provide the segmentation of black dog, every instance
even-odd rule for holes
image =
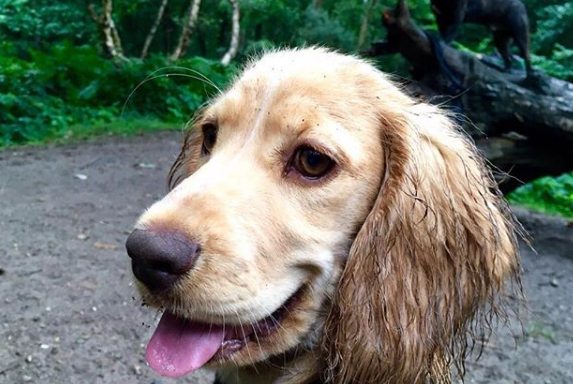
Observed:
[[[462,23],[474,23],[489,26],[493,32],[494,43],[502,57],[504,61],[506,70],[510,70],[512,59],[510,48],[510,44],[513,39],[524,59],[528,77],[532,72],[529,49],[529,24],[525,5],[519,0],[431,0],[432,11],[436,17],[440,33],[447,43],[453,41],[459,33]]]

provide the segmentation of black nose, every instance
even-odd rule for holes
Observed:
[[[140,230],[135,229],[129,236],[126,243],[127,252],[132,261],[132,269],[134,274],[150,291],[161,292],[170,289],[183,274],[193,268],[200,252],[200,246],[178,232]]]

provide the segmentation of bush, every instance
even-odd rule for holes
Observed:
[[[317,9],[313,6],[309,6],[304,13],[304,20],[302,26],[297,31],[298,36],[297,45],[312,45],[316,44],[329,47],[335,47],[344,52],[351,52],[355,47],[356,43],[354,34],[343,26],[340,21],[331,17],[328,12],[322,9]]]
[[[118,66],[100,57],[95,49],[87,46],[75,47],[68,43],[56,45],[47,52],[31,49],[26,52],[23,59],[10,44],[4,43],[0,47],[0,146],[4,146],[55,139],[64,136],[71,125],[108,122],[120,116],[161,120],[168,122],[183,122],[213,94],[217,92],[216,87],[224,87],[233,73],[233,68],[225,67],[218,62],[198,57],[194,57],[180,60],[177,67],[172,66],[165,57],[154,56],[145,61],[133,60]]]
[[[536,210],[552,214],[559,214],[571,219],[573,219],[573,172],[562,175],[558,177],[544,177],[527,184],[517,189],[508,195],[508,200],[513,203],[521,205]]]

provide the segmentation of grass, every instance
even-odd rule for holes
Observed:
[[[518,188],[507,196],[508,200],[512,203],[533,210],[552,215],[559,215],[573,220],[573,171],[556,177],[543,177]]]
[[[179,131],[183,129],[183,124],[180,122],[168,122],[157,119],[139,118],[120,118],[105,122],[97,122],[90,124],[75,124],[58,131],[49,136],[45,136],[40,139],[32,140],[24,144],[5,143],[0,140],[0,150],[11,148],[26,146],[35,146],[44,145],[49,143],[62,144],[73,142],[90,140],[104,136],[133,136],[148,132],[171,130]]]
[[[64,136],[58,140],[65,141],[70,140],[75,141],[80,140],[84,140],[100,136],[110,136],[114,135],[125,136],[132,136],[147,132],[152,132],[166,130],[181,130],[183,126],[181,123],[169,122],[165,122],[160,120],[144,119],[120,119],[110,122],[102,122],[91,125],[84,125],[80,124],[71,126]]]
[[[526,336],[539,339],[545,339],[553,344],[557,344],[557,336],[555,331],[550,327],[545,325],[539,321],[535,321],[533,324],[529,325],[525,331]]]

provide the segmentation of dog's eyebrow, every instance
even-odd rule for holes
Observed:
[[[359,142],[343,127],[339,125],[335,127],[332,126],[328,129],[324,129],[322,123],[319,129],[314,126],[308,126],[298,132],[295,139],[304,145],[305,143],[315,149],[320,151],[329,156],[339,164],[351,166],[355,164],[355,160],[361,157],[363,150]]]
[[[324,140],[319,141],[312,139],[305,140],[303,139],[300,143],[307,146],[328,156],[338,164],[345,165],[352,164],[345,150],[335,143],[332,143],[329,139],[328,141]]]
[[[211,113],[203,112],[199,117],[197,120],[197,126],[200,126],[208,124],[212,124],[216,126],[218,126],[219,121],[218,120],[217,116]]]

